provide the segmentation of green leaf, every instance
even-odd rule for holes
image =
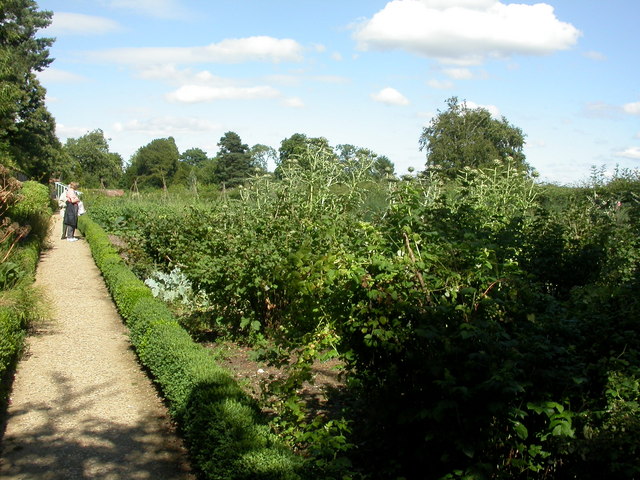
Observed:
[[[528,435],[528,429],[520,422],[515,422],[514,424],[514,428],[516,433],[519,438],[523,440],[527,439]]]

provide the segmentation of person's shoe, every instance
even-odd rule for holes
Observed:
[[[61,239],[63,240],[67,238],[66,236],[62,236]]]
[[[72,242],[74,242],[78,240],[78,239],[74,237],[69,237],[71,238],[67,238],[67,241]]]

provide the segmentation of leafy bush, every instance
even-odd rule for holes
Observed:
[[[266,406],[277,414],[272,424],[282,438],[308,455],[305,472],[309,478],[367,477],[382,478],[601,478],[608,470],[628,479],[637,475],[636,426],[640,303],[638,296],[639,199],[635,177],[587,188],[564,189],[539,186],[508,163],[461,171],[456,180],[446,180],[437,171],[385,185],[389,195],[384,212],[378,203],[375,214],[366,205],[368,186],[343,181],[341,169],[316,151],[304,171],[294,164],[283,170],[281,182],[263,178],[236,192],[237,199],[210,205],[179,206],[174,212],[149,213],[135,220],[138,238],[157,269],[168,273],[178,266],[194,287],[205,292],[212,302],[210,328],[225,326],[242,340],[259,342],[270,361],[288,366],[287,375],[265,386]],[[346,369],[348,385],[340,398],[343,411],[327,412],[316,420],[298,393],[302,383],[311,379],[314,360],[338,354]]]
[[[42,307],[39,295],[32,286],[39,254],[46,234],[50,216],[48,192],[45,186],[32,182],[19,183],[11,177],[6,169],[0,166],[1,186],[3,195],[0,204],[0,215],[2,219],[0,249],[3,259],[0,264],[0,405],[4,406],[11,384],[11,373],[23,348],[23,342],[28,326],[41,315]]]
[[[49,197],[49,192],[47,186],[34,181],[27,181],[22,183],[19,193],[21,197],[20,201],[9,209],[8,214],[13,220],[23,224],[27,224],[31,226],[30,233],[43,239],[47,236],[50,217],[52,212]]]

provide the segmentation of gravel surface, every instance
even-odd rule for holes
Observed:
[[[190,471],[185,450],[172,428],[167,412],[152,383],[139,365],[128,341],[126,329],[114,306],[84,238],[72,243],[60,239],[61,227],[59,216],[55,215],[50,236],[50,248],[44,252],[38,266],[36,282],[50,297],[52,319],[39,325],[28,339],[26,353],[18,366],[4,432],[0,445],[0,480],[49,480],[100,479],[116,480],[159,479],[194,480],[195,476]]]

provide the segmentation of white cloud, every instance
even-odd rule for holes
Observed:
[[[502,116],[498,107],[494,105],[481,105],[476,103],[472,101],[465,101],[466,105],[469,109],[473,109],[482,108],[488,111],[489,111],[492,116],[493,117],[498,119]]]
[[[586,104],[584,108],[584,115],[589,118],[601,118],[612,119],[619,118],[621,113],[621,109],[619,106],[615,106],[602,102],[591,102]]]
[[[76,13],[56,12],[53,16],[51,25],[44,30],[44,35],[67,35],[71,34],[86,35],[100,35],[115,31],[121,30],[121,26],[116,22],[107,18]]]
[[[376,93],[371,95],[371,98],[377,102],[383,103],[389,105],[405,106],[410,103],[408,99],[398,91],[395,88],[387,87]]]
[[[449,68],[442,71],[449,77],[456,80],[463,80],[472,79],[474,75],[468,68]]]
[[[124,123],[116,122],[113,126],[114,131],[118,133],[129,132],[141,133],[156,136],[171,136],[177,133],[210,132],[220,130],[221,126],[206,119],[163,116],[142,120],[136,119],[130,120]]]
[[[454,87],[454,83],[450,81],[444,81],[436,79],[432,79],[427,82],[427,85],[433,88],[438,89],[450,89]]]
[[[614,156],[632,159],[636,160],[640,160],[640,147],[632,147],[625,149],[624,151],[616,152]]]
[[[181,64],[198,63],[238,63],[252,61],[258,61],[278,63],[283,62],[298,62],[302,60],[302,45],[291,39],[281,39],[265,36],[256,36],[238,39],[227,39],[207,46],[185,47],[165,47],[121,48],[89,52],[87,54],[88,58],[122,64],[145,65]]]
[[[288,107],[295,108],[304,108],[305,106],[304,102],[300,98],[296,97],[291,97],[293,98],[288,98],[284,100],[284,104]]]
[[[570,24],[557,20],[552,6],[542,3],[533,5],[515,4],[505,4],[496,0],[392,0],[380,11],[357,27],[354,36],[360,50],[385,50],[400,49],[447,63],[462,65],[480,64],[489,57],[508,57],[512,55],[542,55],[569,48],[577,42],[580,32]]]
[[[268,75],[262,78],[268,81],[268,82],[286,86],[298,86],[301,82],[301,77],[293,75],[283,74],[275,74],[273,75]]]
[[[148,80],[157,80],[166,82],[172,85],[202,85],[229,86],[235,84],[235,81],[214,75],[207,70],[197,71],[195,72],[190,69],[179,69],[173,64],[144,66],[136,73],[136,77]]]
[[[92,130],[87,127],[68,126],[57,122],[56,127],[56,134],[62,139],[79,137],[84,135]]]
[[[197,103],[208,102],[227,99],[251,99],[272,98],[281,96],[280,92],[272,87],[268,86],[246,87],[231,86],[227,87],[218,87],[199,85],[185,85],[172,92],[166,96],[171,101],[182,103]]]
[[[87,81],[86,77],[70,72],[49,67],[43,71],[37,73],[38,78],[43,82],[48,84],[55,83],[78,83]]]
[[[606,60],[606,56],[600,52],[596,51],[587,51],[583,53],[583,56],[592,60],[598,61],[602,61]]]
[[[338,52],[334,52],[331,56],[331,58],[335,61],[339,62],[343,60],[343,58],[342,54]]]
[[[624,112],[633,115],[640,115],[640,102],[635,102],[631,103],[626,103],[623,107]]]

